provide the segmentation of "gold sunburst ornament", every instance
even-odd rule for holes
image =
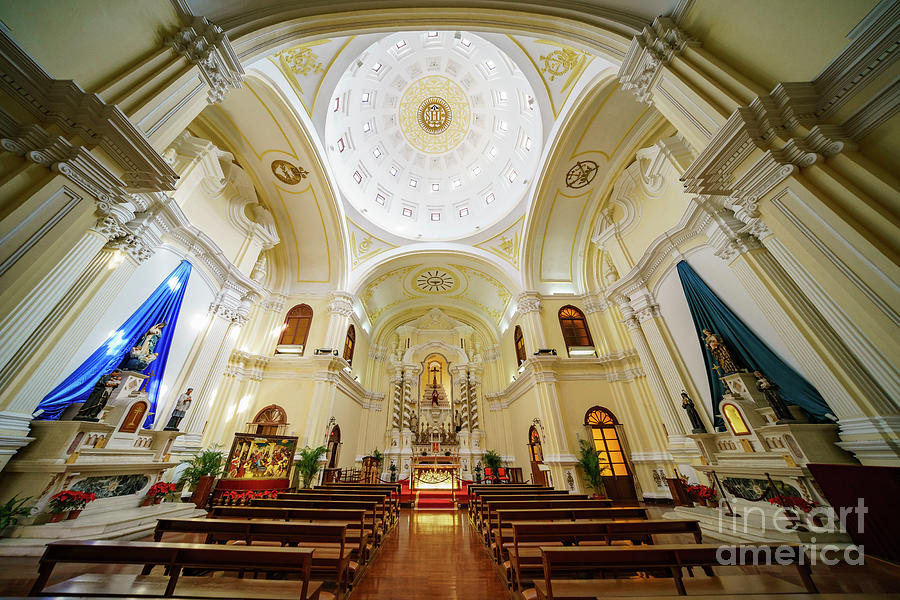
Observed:
[[[441,293],[449,291],[455,287],[455,278],[449,273],[439,269],[429,269],[419,274],[416,279],[416,286],[423,291],[430,293]]]

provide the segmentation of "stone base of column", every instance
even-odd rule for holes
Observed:
[[[7,411],[0,411],[0,472],[19,449],[31,443],[35,438],[29,437],[30,425],[32,418],[30,414]]]
[[[545,456],[544,463],[550,467],[549,475],[550,479],[549,484],[556,489],[562,490],[564,489],[576,493],[591,493],[590,491],[586,491],[581,488],[575,467],[578,462],[577,456],[570,454],[562,454],[554,456],[550,455]]]
[[[690,481],[694,482],[699,481],[698,475],[694,468],[694,465],[701,464],[703,457],[701,451],[695,441],[683,435],[669,436],[668,451],[680,474],[687,476]]]
[[[202,446],[202,435],[198,433],[186,433],[176,439],[171,449],[170,454],[173,460],[190,460],[195,454],[201,450]]]
[[[842,441],[835,444],[843,449],[854,454],[855,458],[863,465],[880,466],[900,466],[900,415],[848,418],[841,419],[839,423],[840,427],[839,434]]]

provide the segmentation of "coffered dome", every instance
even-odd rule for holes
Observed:
[[[335,87],[326,117],[325,136],[328,157],[344,198],[367,219],[388,232],[414,240],[453,240],[468,237],[498,221],[522,200],[536,172],[541,151],[542,133],[541,118],[532,88],[517,65],[505,53],[481,37],[465,32],[431,31],[392,34],[371,45],[352,62]]]

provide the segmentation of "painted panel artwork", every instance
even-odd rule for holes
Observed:
[[[228,458],[226,478],[235,479],[266,479],[289,478],[290,472],[297,443],[297,437],[271,436],[261,436],[249,434],[235,434],[235,438]]]
[[[123,496],[137,493],[141,490],[149,483],[149,479],[146,475],[136,474],[122,475],[89,477],[81,480],[72,485],[71,489],[82,492],[95,493],[98,499],[103,498]]]

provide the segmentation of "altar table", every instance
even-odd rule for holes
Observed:
[[[460,490],[460,465],[458,461],[450,462],[445,459],[452,457],[423,457],[412,465],[411,490],[432,490],[436,489],[447,490]],[[434,460],[439,458],[444,460]]]

